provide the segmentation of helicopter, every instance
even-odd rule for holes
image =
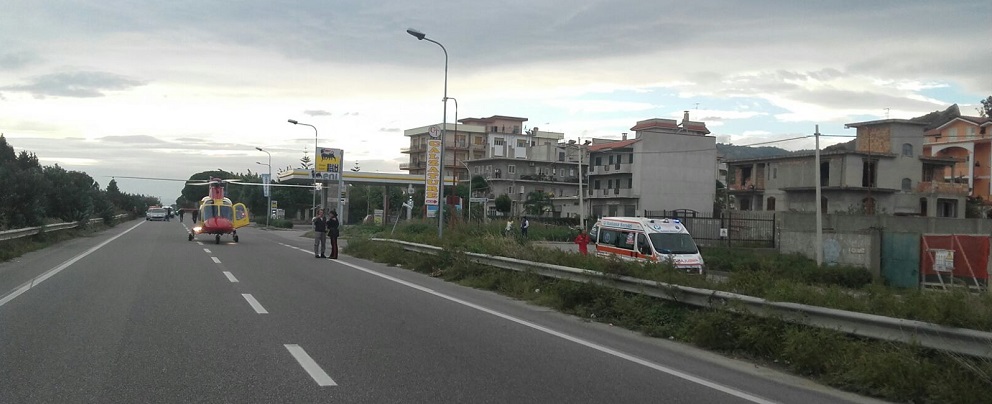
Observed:
[[[202,186],[209,186],[208,195],[201,198],[198,210],[199,216],[196,224],[188,234],[187,241],[193,241],[197,235],[203,234],[214,235],[215,244],[220,244],[221,236],[231,233],[234,243],[240,242],[236,229],[250,225],[248,208],[242,203],[234,203],[224,195],[224,184],[232,184],[254,186],[261,186],[265,184],[244,182],[239,179],[222,179],[210,176],[209,180],[179,180],[163,178],[115,176],[121,178],[172,181],[185,181],[187,185]],[[313,188],[305,185],[268,184],[271,186]]]
[[[250,224],[247,207],[242,203],[232,204],[232,201],[224,196],[224,186],[225,182],[238,183],[234,181],[227,181],[212,177],[205,183],[199,183],[190,185],[206,185],[210,187],[209,194],[201,199],[199,209],[199,221],[188,235],[188,240],[192,242],[197,234],[210,234],[215,236],[215,243],[219,245],[222,234],[231,234],[234,242],[238,243],[237,229]]]

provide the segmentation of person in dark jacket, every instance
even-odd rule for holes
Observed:
[[[318,209],[317,214],[312,220],[313,225],[313,229],[315,233],[314,240],[314,246],[315,258],[325,258],[327,227],[327,221],[325,218],[323,209]]]
[[[331,247],[331,253],[329,257],[331,259],[338,259],[338,248],[339,226],[339,220],[336,211],[332,210],[329,217],[327,221],[328,233],[330,239]]]

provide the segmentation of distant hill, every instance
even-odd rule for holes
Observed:
[[[728,159],[737,159],[760,158],[788,155],[794,153],[790,151],[776,147],[769,146],[753,147],[716,143],[718,155]]]

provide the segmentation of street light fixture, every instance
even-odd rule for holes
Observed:
[[[444,93],[442,101],[443,103],[443,118],[440,139],[442,145],[439,157],[439,164],[441,167],[440,195],[438,207],[438,239],[442,238],[443,232],[443,216],[445,203],[443,190],[444,186],[444,158],[446,126],[446,104],[448,99],[447,92],[448,54],[445,47],[440,43],[429,38],[424,33],[412,28],[410,28],[405,31],[419,40],[426,40],[439,46],[442,50],[445,56],[444,73]]]
[[[268,165],[260,162],[255,162],[260,165],[266,165],[268,168],[268,179],[267,184],[263,185],[263,189],[268,191],[267,194],[266,219],[266,227],[268,230],[270,223],[270,218],[272,215],[271,208],[271,196],[272,192],[270,184],[272,180],[271,173],[271,153],[259,147],[256,147],[256,150],[266,153],[268,156]]]
[[[312,204],[311,215],[316,215],[316,196],[317,192],[316,177],[314,174],[314,169],[313,167],[311,173],[314,185],[313,195],[312,200]],[[316,127],[312,125],[304,123],[301,123],[296,120],[292,119],[288,119],[288,122],[295,125],[301,125],[308,126],[314,129],[315,135],[315,149],[314,147],[315,154],[318,147],[318,132]],[[316,160],[316,153],[314,159],[314,165]]]

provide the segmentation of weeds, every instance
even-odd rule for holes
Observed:
[[[919,403],[965,403],[988,402],[986,392],[992,389],[992,362],[900,344],[856,338],[838,332],[736,313],[691,308],[678,304],[597,285],[544,278],[534,274],[490,268],[469,262],[461,251],[472,251],[595,270],[620,276],[634,276],[669,283],[704,283],[710,287],[782,300],[951,324],[964,324],[981,329],[992,329],[989,311],[992,304],[987,296],[978,297],[959,292],[946,293],[898,292],[874,283],[856,290],[835,285],[819,285],[779,278],[771,270],[733,271],[729,280],[721,284],[713,284],[700,277],[686,275],[660,266],[599,259],[521,245],[515,240],[479,231],[479,239],[445,241],[446,254],[435,256],[408,252],[394,244],[355,240],[347,246],[349,254],[397,264],[426,273],[442,268],[442,278],[464,285],[494,291],[590,320],[621,326],[652,336],[688,342],[706,348],[746,357],[816,379],[838,388],[895,401]]]

